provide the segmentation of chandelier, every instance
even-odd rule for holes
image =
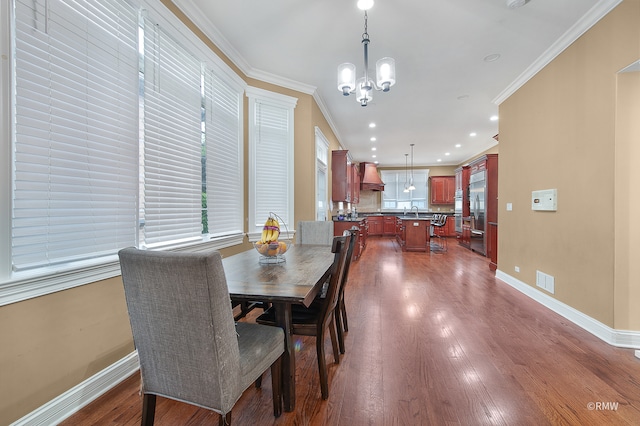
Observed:
[[[368,102],[372,100],[372,93],[373,89],[385,92],[389,91],[396,81],[395,74],[395,62],[393,58],[387,57],[380,59],[376,62],[376,80],[375,82],[369,78],[368,67],[368,46],[370,42],[369,35],[367,31],[367,10],[373,6],[373,0],[358,0],[358,7],[364,11],[364,32],[362,35],[362,42],[364,49],[364,76],[360,78],[356,81],[356,68],[354,64],[350,63],[344,63],[338,66],[338,90],[342,92],[344,96],[354,93],[356,94],[356,99],[364,108]]]
[[[414,145],[416,145],[412,143],[411,145],[410,143],[411,151],[411,163],[410,178],[409,185],[407,189],[410,191],[412,191],[416,189],[413,178],[413,155]]]

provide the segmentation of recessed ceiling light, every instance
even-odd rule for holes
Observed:
[[[500,118],[496,115],[494,115],[490,117],[490,121],[496,121]]]
[[[461,144],[456,144],[455,146],[456,148],[460,148],[461,146]]]
[[[373,6],[374,2],[373,0],[358,0],[357,5],[357,7],[361,10],[368,10]]]
[[[443,160],[441,159],[437,159],[437,162],[441,162]]]
[[[469,95],[465,94],[463,95],[461,95],[456,98],[459,100],[465,100],[469,98]]]
[[[372,147],[371,149],[372,151],[376,151],[378,149],[376,147]]]
[[[374,155],[372,155],[372,158],[376,158],[377,157],[374,153]]]
[[[493,62],[498,60],[501,56],[500,54],[494,53],[495,54],[490,54],[486,56],[485,56],[483,60],[486,62]]]
[[[474,137],[477,135],[476,132],[471,132],[469,135],[469,136]]]
[[[375,128],[376,126],[377,125],[373,122],[369,124],[370,129],[371,128]]]
[[[370,141],[374,142],[378,139],[376,137],[372,137],[371,136]]]
[[[374,164],[379,164],[379,161],[374,161]]]
[[[446,151],[445,156],[449,156],[450,154],[451,153],[447,152]]]

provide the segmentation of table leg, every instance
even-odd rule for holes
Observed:
[[[275,323],[284,330],[285,340],[285,348],[282,361],[282,386],[284,405],[284,411],[290,412],[295,410],[295,351],[293,339],[291,332],[291,303],[279,303],[273,302],[276,314]]]

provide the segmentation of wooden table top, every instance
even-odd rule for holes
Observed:
[[[284,255],[286,261],[281,263],[260,263],[260,254],[253,249],[222,259],[230,295],[233,300],[269,301],[284,302],[309,305],[318,293],[322,285],[327,278],[334,260],[334,255],[329,246],[298,244],[293,244]]]

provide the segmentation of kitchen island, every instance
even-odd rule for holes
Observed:
[[[342,235],[342,231],[355,225],[360,227],[360,241],[355,250],[354,259],[358,258],[366,245],[367,236],[389,236],[394,237],[403,251],[416,252],[430,252],[430,233],[431,219],[434,213],[421,213],[417,216],[413,213],[406,213],[386,212],[384,213],[361,213],[356,217],[345,217],[341,220],[333,216],[334,226],[334,235]],[[451,228],[449,232],[445,231],[444,236],[451,236],[455,237],[453,213],[445,214],[449,217],[447,221]]]
[[[430,250],[430,218],[426,217],[402,216],[397,216],[396,220],[397,226],[396,238],[403,251],[408,251],[425,252]]]

